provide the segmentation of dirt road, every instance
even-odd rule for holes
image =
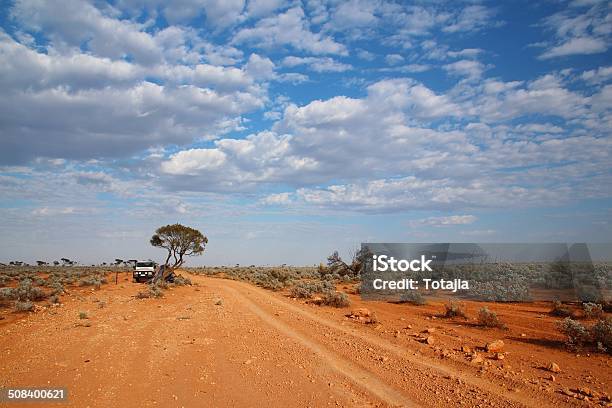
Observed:
[[[277,407],[366,406],[575,406],[584,403],[553,391],[547,392],[509,372],[510,366],[494,365],[485,370],[439,356],[435,347],[411,340],[408,335],[391,335],[384,326],[361,325],[343,317],[347,310],[313,306],[241,282],[196,276],[191,279],[198,285],[168,290],[164,299],[134,299],[134,294],[142,287],[128,282],[70,296],[61,307],[50,308],[13,323],[0,325],[0,386],[25,386],[68,387],[69,401],[56,406],[85,407],[240,407],[265,406]],[[606,380],[610,378],[609,364],[603,371]],[[79,319],[79,312],[87,312],[88,319]],[[27,406],[11,402],[8,406]]]

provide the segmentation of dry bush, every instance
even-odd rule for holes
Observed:
[[[179,286],[192,285],[192,281],[187,277],[185,277],[181,275],[178,275],[174,277],[174,282],[172,283],[176,286]]]
[[[603,315],[603,309],[602,305],[596,303],[588,302],[583,304],[583,310],[584,316],[588,319],[598,319],[602,317]]]
[[[485,327],[498,328],[506,328],[505,324],[501,321],[495,312],[490,311],[487,307],[484,307],[479,310],[478,317],[478,324]]]
[[[142,299],[147,298],[158,298],[163,297],[163,289],[161,288],[166,288],[169,286],[165,285],[165,286],[161,284],[156,284],[152,285],[148,285],[148,289],[141,291],[137,293],[136,298]]]
[[[453,301],[450,301],[449,303],[445,305],[445,310],[444,317],[447,318],[451,318],[460,317],[466,319],[467,319],[467,316],[464,307],[464,305]]]
[[[565,319],[557,324],[557,326],[560,332],[567,336],[566,342],[565,343],[567,347],[573,350],[582,348],[586,344],[591,343],[591,335],[588,329],[579,322],[567,316]]]
[[[290,296],[296,298],[307,299],[312,298],[314,294],[327,292],[328,291],[332,291],[336,288],[334,286],[331,282],[325,281],[320,282],[298,282],[295,286],[291,288]]]
[[[348,307],[350,303],[347,293],[331,291],[326,293],[325,293],[321,301],[321,305],[325,305],[339,308]]]
[[[572,351],[579,350],[587,346],[594,348],[601,352],[607,352],[612,354],[612,318],[608,316],[600,319],[590,327],[585,326],[579,322],[568,317],[562,321],[558,322],[557,326],[560,332],[566,336],[565,346]]]
[[[612,317],[607,317],[598,320],[598,322],[593,325],[591,329],[591,334],[593,341],[597,346],[598,351],[607,352],[612,354]]]
[[[15,303],[15,310],[16,310],[20,312],[32,311],[34,307],[34,303],[28,300],[24,301],[18,300]]]
[[[549,313],[554,316],[563,317],[571,317],[573,316],[573,312],[567,307],[563,305],[561,301],[557,300],[553,301],[553,307]]]
[[[420,306],[428,304],[426,299],[419,291],[415,290],[410,290],[403,293],[400,297],[400,303],[410,303],[414,305]]]

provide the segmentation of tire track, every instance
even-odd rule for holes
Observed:
[[[326,363],[328,367],[347,378],[368,393],[374,395],[391,406],[404,407],[413,407],[417,405],[407,397],[397,390],[391,387],[369,372],[359,367],[329,350],[314,340],[295,331],[291,327],[277,319],[257,305],[251,300],[234,288],[227,287],[222,287],[231,293],[235,296],[241,298],[242,302],[257,316],[263,321],[284,335],[297,341],[312,351],[323,359]]]
[[[466,384],[502,399],[522,406],[535,407],[542,407],[542,401],[525,394],[518,394],[511,392],[506,388],[463,371],[429,361],[425,358],[419,358],[415,356],[408,356],[405,348],[392,343],[373,335],[355,330],[350,330],[341,326],[336,322],[322,317],[303,308],[280,299],[260,288],[243,282],[229,281],[229,284],[238,286],[242,297],[252,303],[257,301],[247,292],[254,292],[266,299],[268,304],[279,306],[326,327],[363,341],[386,351],[403,360],[407,360],[411,364],[429,371],[434,371],[440,376],[451,376],[462,379]],[[290,332],[295,333],[288,325],[287,327]],[[275,323],[278,319],[271,318]]]

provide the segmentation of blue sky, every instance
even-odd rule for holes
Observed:
[[[69,258],[88,264],[120,258],[160,258],[164,255],[147,243],[156,226],[178,222],[201,229],[211,240],[204,256],[190,260],[191,264],[315,264],[336,248],[345,254],[362,242],[610,242],[612,237],[612,182],[610,165],[612,117],[611,4],[592,0],[526,2],[433,1],[395,2],[382,1],[180,0],[171,5],[161,0],[65,1],[3,1],[0,20],[0,261]]]

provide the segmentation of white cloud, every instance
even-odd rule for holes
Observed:
[[[476,31],[480,30],[493,23],[492,20],[494,13],[492,9],[479,5],[471,5],[463,8],[459,14],[453,17],[450,23],[442,28],[442,31],[450,33]]]
[[[430,217],[426,218],[412,221],[409,224],[412,226],[416,226],[421,225],[438,227],[443,226],[462,225],[466,225],[474,223],[477,219],[477,217],[473,215],[454,215],[450,216]]]
[[[347,51],[345,46],[335,41],[332,37],[310,31],[308,22],[301,7],[294,7],[280,14],[262,19],[252,28],[242,28],[235,35],[233,39],[233,43],[238,44],[247,43],[253,46],[267,48],[289,45],[295,49],[307,52],[313,54],[335,54],[346,55]]]
[[[265,205],[286,205],[290,204],[292,200],[291,193],[286,192],[282,193],[271,194],[266,196],[259,202]]]
[[[564,56],[575,55],[594,54],[604,52],[607,50],[608,46],[605,40],[597,38],[583,37],[578,38],[573,38],[544,52],[540,57],[542,59],[547,59]]]
[[[170,156],[170,159],[162,164],[162,171],[163,171],[169,174],[196,174],[199,172],[218,168],[226,162],[226,154],[216,149],[190,149],[188,150],[181,151]]]
[[[477,61],[471,60],[460,60],[455,62],[444,65],[443,68],[448,72],[453,75],[462,76],[472,79],[479,79],[482,75],[485,69],[485,65]]]
[[[283,0],[249,0],[247,7],[247,13],[248,17],[253,18],[259,18],[264,17],[270,14],[274,11],[284,6],[286,2]]]
[[[385,61],[390,65],[398,65],[404,62],[404,59],[401,55],[397,54],[388,54],[387,56],[386,54]]]
[[[597,84],[603,83],[612,80],[612,66],[608,66],[606,67],[600,67],[596,69],[586,71],[581,74],[580,78],[590,83]]]
[[[612,23],[610,19],[609,6],[604,2],[591,4],[577,4],[564,10],[547,17],[543,22],[544,27],[555,33],[556,44],[540,55],[539,59],[548,59],[565,56],[601,53],[607,51],[612,31]],[[586,10],[584,6],[589,6]]]
[[[119,20],[102,12],[91,4],[75,0],[70,0],[59,2],[43,2],[32,0],[18,0],[11,11],[12,16],[19,21],[27,28],[49,37],[56,49],[73,48],[78,48],[85,44],[98,56],[112,58],[122,58],[127,55],[144,64],[150,64],[162,61],[162,50],[151,35],[143,31],[144,26],[127,20]]]

